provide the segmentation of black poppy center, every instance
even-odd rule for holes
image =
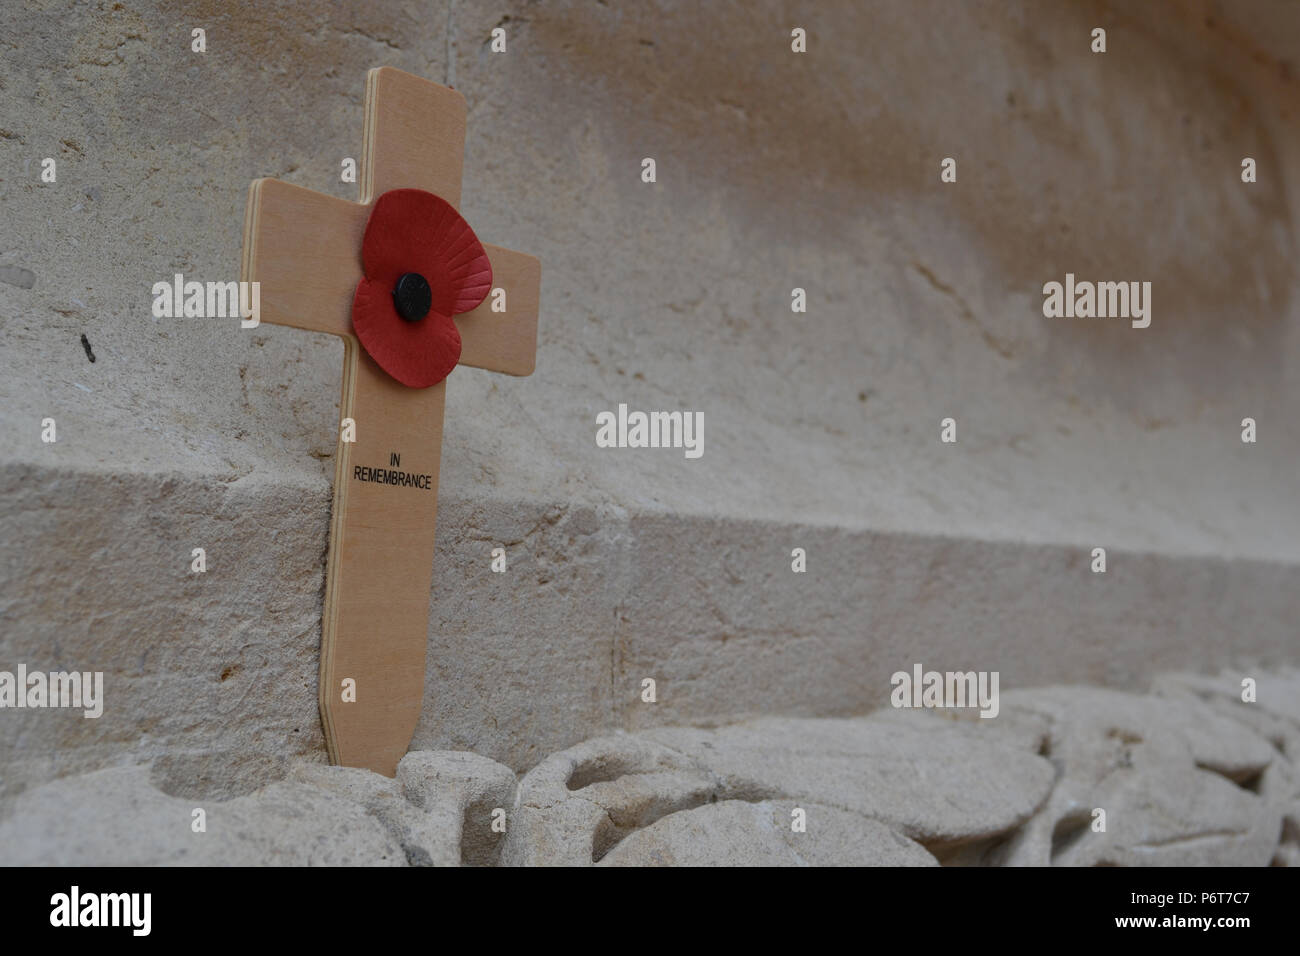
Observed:
[[[400,317],[406,321],[415,322],[425,318],[431,307],[431,288],[425,277],[420,274],[412,272],[403,274],[398,280],[392,293],[396,310]]]

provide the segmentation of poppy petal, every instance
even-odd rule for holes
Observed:
[[[421,320],[410,323],[399,316],[393,303],[391,282],[367,277],[359,281],[354,298],[352,313],[354,331],[368,354],[392,377],[408,387],[427,388],[444,380],[458,362],[461,351],[461,336],[450,316],[432,310]]]
[[[393,285],[405,272],[418,272],[428,281],[432,294],[432,310],[444,315],[454,315],[477,308],[492,287],[492,268],[486,252],[469,225],[449,203],[434,194],[415,189],[396,189],[385,193],[376,200],[365,230],[362,253],[365,276]]]

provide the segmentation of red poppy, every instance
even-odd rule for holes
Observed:
[[[451,316],[475,309],[483,300],[492,286],[492,271],[488,256],[470,226],[448,202],[431,193],[416,189],[395,189],[382,194],[373,205],[364,234],[362,250],[363,276],[355,292],[352,313],[353,329],[368,354],[391,376],[408,387],[425,388],[441,382],[458,363],[462,341]]]

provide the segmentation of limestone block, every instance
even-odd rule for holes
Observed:
[[[499,807],[504,811],[512,805],[515,777],[509,769],[493,761],[470,753],[411,751],[402,758],[394,780],[366,770],[303,762],[296,765],[289,777],[344,796],[380,820],[400,843],[410,865],[422,866],[490,865],[496,861],[502,833],[492,829],[492,811]]]
[[[881,820],[926,846],[941,848],[1002,833],[1027,820],[1047,797],[1055,776],[1048,761],[983,735],[965,724],[924,713],[883,710],[865,718],[844,720],[762,719],[710,732],[684,728],[647,731],[646,736],[688,754],[721,779],[723,792],[754,793],[791,798],[801,795]]]
[[[56,781],[22,794],[10,816],[0,823],[0,865],[108,866],[179,865],[228,866],[277,865],[361,865],[398,866],[407,863],[403,848],[383,824],[351,799],[299,782],[283,782],[226,802],[206,802],[168,796],[152,786],[147,767],[112,768]],[[192,832],[192,811],[198,806],[206,811],[206,832]]]
[[[1244,724],[1269,743],[1283,756],[1300,754],[1300,672],[1293,668],[1224,671],[1217,675],[1178,673],[1157,675],[1152,684],[1153,692],[1159,696],[1200,703],[1224,718]],[[1261,792],[1283,784],[1279,775],[1291,767],[1290,761],[1274,761],[1261,781]],[[1248,703],[1242,700],[1244,678],[1254,679],[1256,700]],[[1291,794],[1300,797],[1300,791],[1292,789]]]
[[[512,820],[500,858],[504,865],[591,865],[628,833],[670,813],[695,807],[719,798],[718,782],[711,773],[675,750],[635,735],[620,734],[612,737],[592,739],[549,757],[520,779]]]
[[[424,813],[426,819],[420,824],[426,834],[434,827],[433,838],[446,842],[447,835],[457,852],[453,858],[441,857],[449,865],[493,865],[499,855],[505,831],[494,827],[498,819],[508,828],[508,811],[513,807],[516,777],[510,769],[492,760],[471,753],[411,751],[399,762],[396,779],[411,806]]]
[[[629,835],[596,864],[602,866],[932,866],[938,863],[923,847],[885,824],[838,808],[811,804],[799,808],[807,813],[808,831],[791,832],[791,804],[729,800],[671,814]]]
[[[515,780],[508,768],[472,754],[411,752],[401,762],[396,780],[366,770],[299,761],[288,770],[287,778],[233,799],[223,799],[175,765],[162,770],[140,766],[113,768],[67,778],[24,792],[0,824],[0,865],[429,865],[493,864],[499,850],[500,834],[491,832],[491,806],[510,807]],[[204,808],[206,832],[191,831],[193,809]],[[159,784],[170,789],[192,791],[186,794],[159,790]]]
[[[1009,714],[1029,714],[1048,723],[1039,750],[1055,764],[1060,776],[1046,806],[997,852],[1008,865],[1267,865],[1273,858],[1282,830],[1283,808],[1255,792],[1260,776],[1283,758],[1264,738],[1196,701],[1134,695],[1101,689],[1056,687],[1006,693],[1002,705]],[[1105,810],[1105,832],[1093,831],[1095,809]]]
[[[948,854],[964,844],[994,838],[1023,824],[1048,796],[1055,775],[1048,761],[959,724],[924,715],[887,713],[854,720],[766,719],[713,731],[688,728],[670,728],[592,740],[546,759],[520,781],[518,808],[502,857],[504,863],[590,865],[655,823],[718,802],[780,803],[788,820],[795,802],[834,806],[859,820],[871,819],[937,853]],[[722,843],[701,845],[699,853],[717,852],[719,859],[738,860],[721,835],[743,818],[730,809],[724,817],[698,819],[656,832],[717,834]],[[880,849],[870,831],[856,824],[841,836],[859,835],[876,849],[862,848],[863,860]],[[752,863],[765,858],[775,845],[756,835]],[[843,825],[847,817],[834,816],[825,826]]]
[[[1300,672],[1293,668],[1256,668],[1245,671],[1226,671],[1214,676],[1185,673],[1158,675],[1153,682],[1153,691],[1160,696],[1194,700],[1226,718],[1245,725],[1278,752],[1260,775],[1247,781],[1253,790],[1282,813],[1282,833],[1273,860],[1277,865],[1300,866],[1300,768],[1295,757],[1300,753]],[[1252,703],[1242,701],[1243,680],[1248,677],[1255,681],[1256,700]]]

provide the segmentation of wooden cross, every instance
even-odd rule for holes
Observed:
[[[405,387],[382,370],[360,345],[351,323],[353,296],[362,272],[362,239],[373,201],[391,189],[414,188],[430,192],[459,208],[467,111],[461,93],[386,66],[368,72],[359,204],[270,179],[257,180],[251,186],[245,221],[242,279],[260,282],[260,318],[268,322],[341,336],[345,344],[340,417],[355,421],[355,442],[338,441],[322,632],[319,699],[330,760],[392,776],[412,737],[422,706],[446,381],[425,389]],[[534,371],[541,267],[536,258],[484,243],[496,288],[505,290],[506,311],[492,311],[495,291],[475,309],[454,318],[463,343],[459,364],[522,376]],[[403,472],[432,476],[428,489],[358,480],[356,468],[390,468],[397,455]],[[345,701],[344,681],[354,681],[355,701]]]

